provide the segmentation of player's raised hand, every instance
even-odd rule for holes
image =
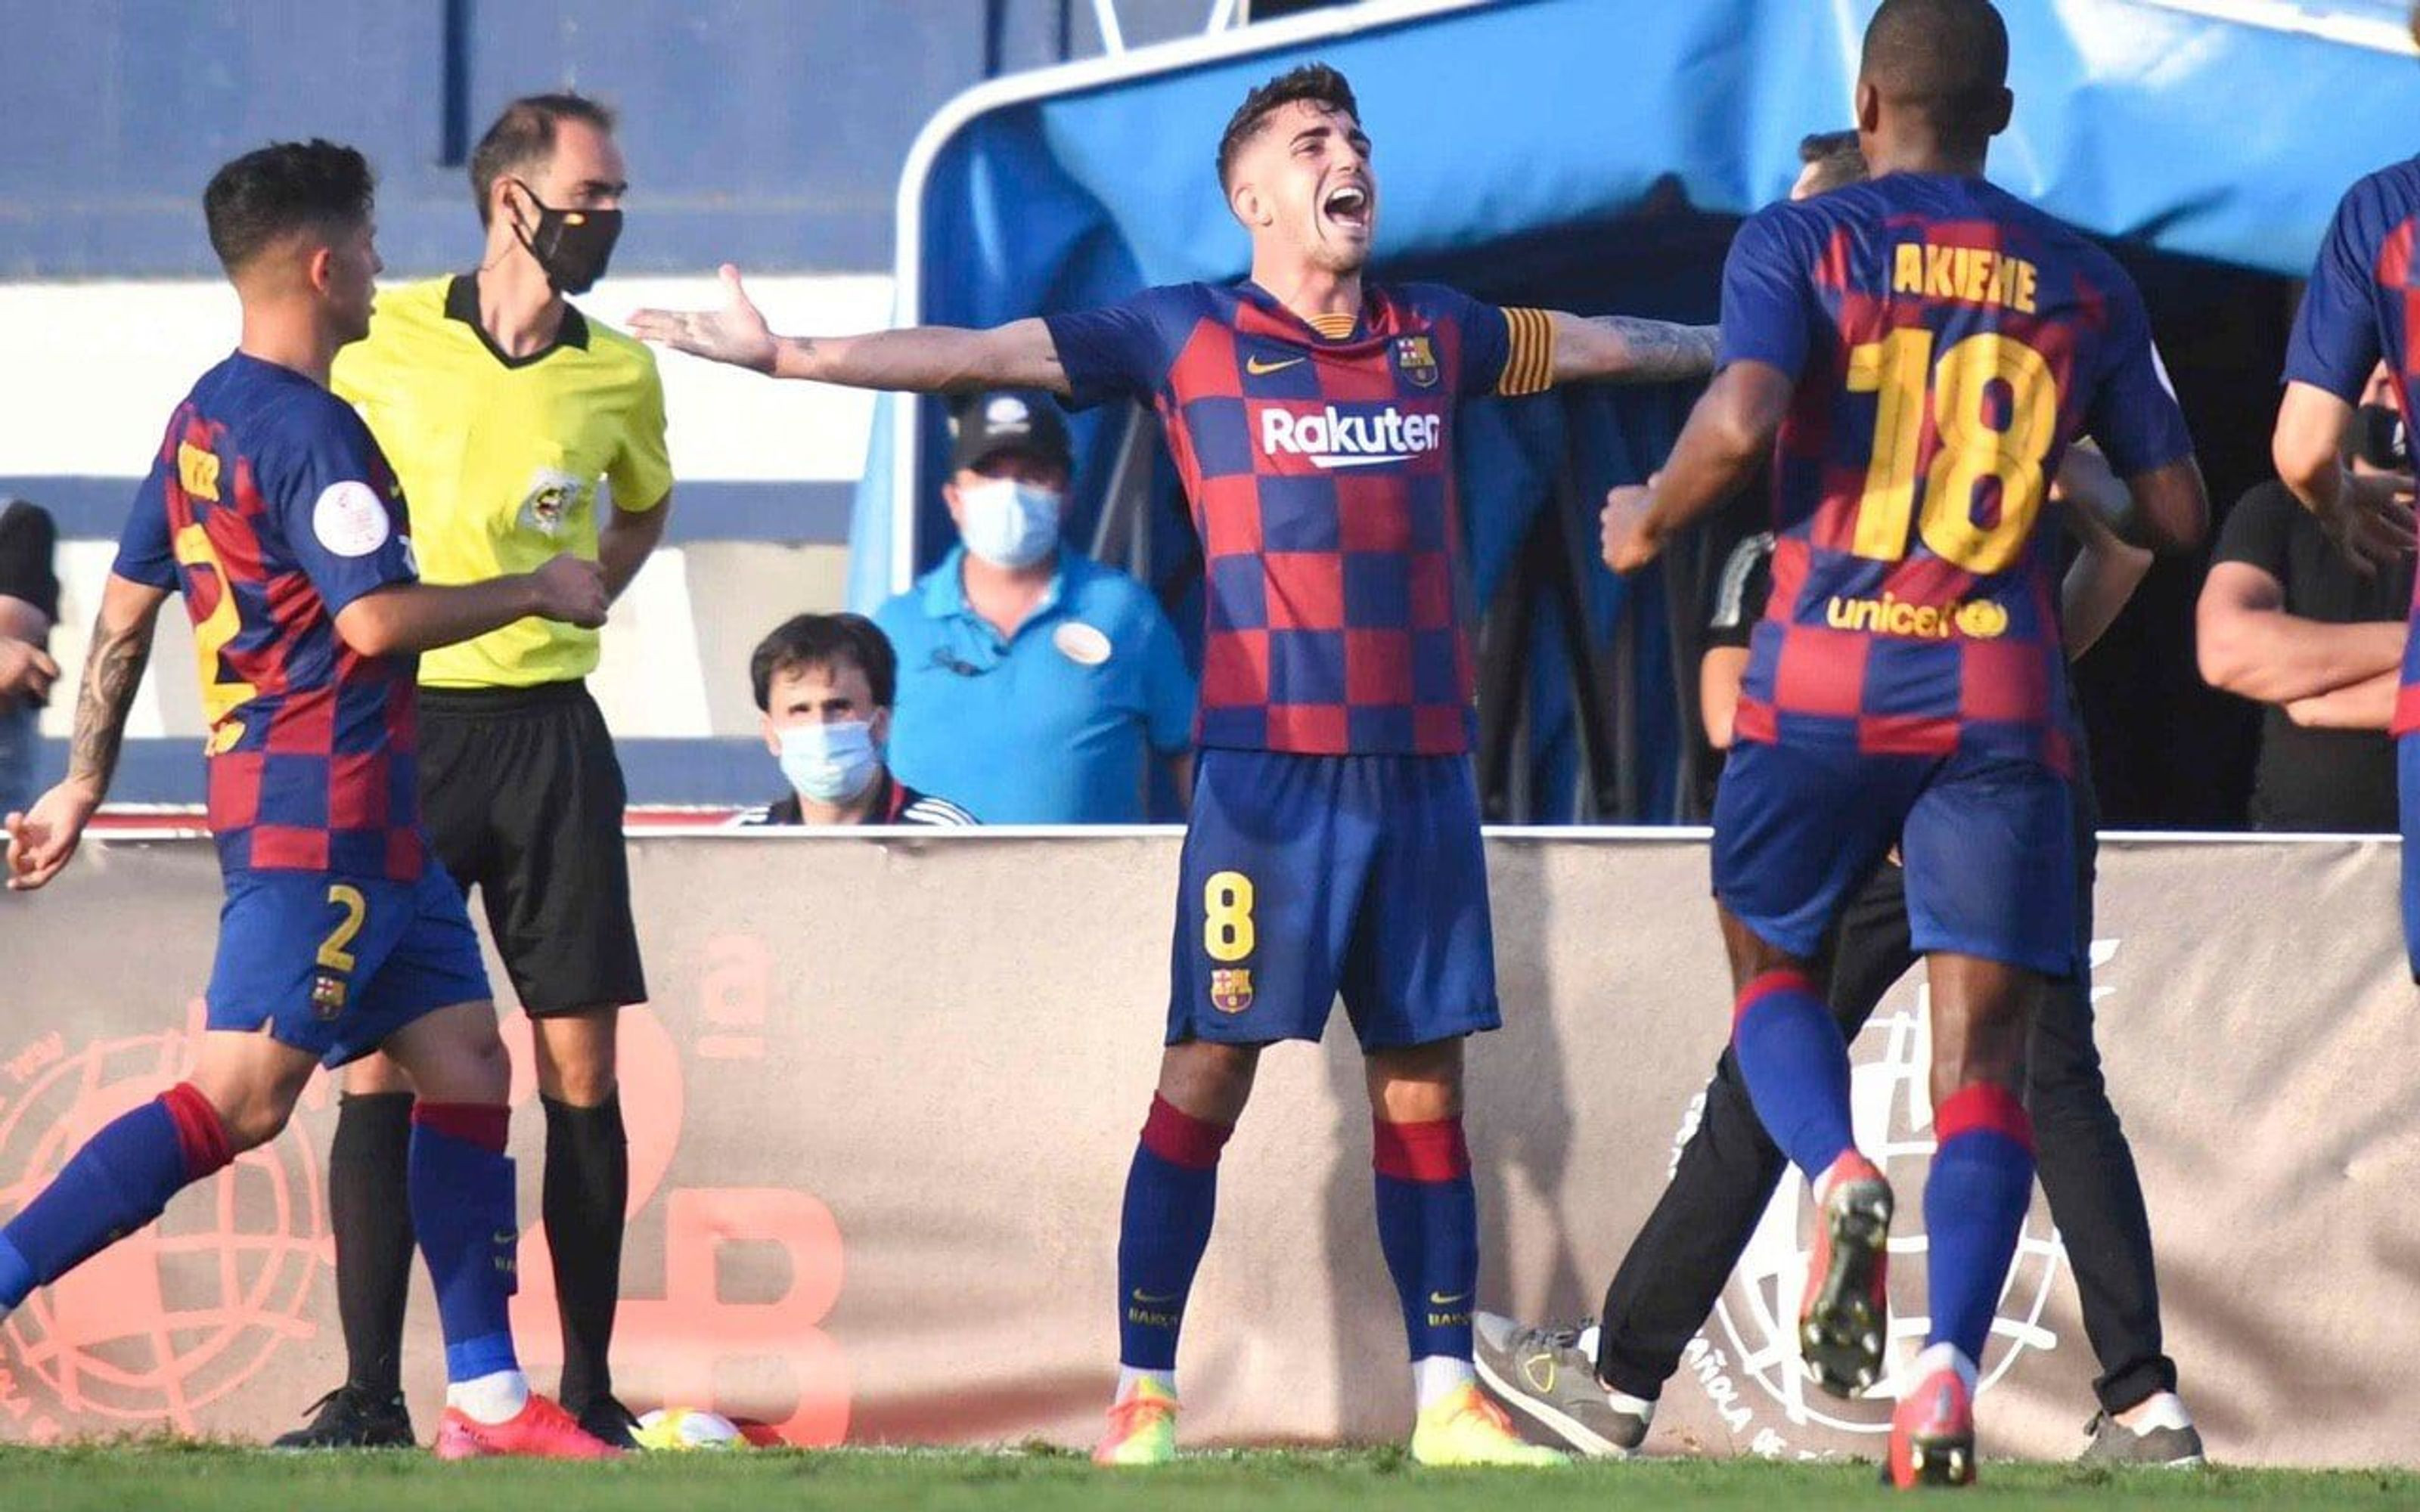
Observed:
[[[97,804],[83,787],[63,782],[45,793],[29,810],[6,816],[8,888],[13,892],[39,889],[58,874],[73,856]]]
[[[774,366],[779,346],[763,316],[746,294],[738,268],[725,263],[718,270],[727,297],[721,309],[711,311],[669,311],[646,308],[634,312],[628,321],[630,332],[640,339],[715,361],[770,374]]]
[[[2366,577],[2394,566],[2415,550],[2414,486],[2409,475],[2382,474],[2348,474],[2335,508],[2318,517],[2322,529],[2349,563]]]
[[[46,697],[58,674],[58,667],[54,659],[34,644],[0,635],[0,698],[18,698],[39,700]]]
[[[607,621],[611,602],[600,564],[566,552],[554,557],[530,574],[541,603],[537,612],[542,617],[589,628],[601,627]]]
[[[1652,485],[1655,480],[1652,477],[1647,485],[1619,486],[1608,492],[1601,517],[1602,548],[1605,563],[1617,574],[1627,575],[1645,567],[1660,554],[1661,542],[1647,530],[1647,521],[1653,504]]]

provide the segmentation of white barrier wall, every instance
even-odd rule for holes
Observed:
[[[628,1015],[624,1055],[634,1190],[616,1378],[635,1404],[667,1399],[768,1418],[797,1442],[1088,1440],[1113,1380],[1115,1214],[1162,1027],[1175,837],[642,837],[632,848],[654,1004]],[[2111,1085],[2135,1143],[2159,1241],[2170,1348],[2216,1458],[2270,1464],[2420,1463],[2404,1376],[2420,1345],[2410,1195],[2420,1186],[2420,1071],[2409,1050],[2412,995],[2397,937],[2391,844],[2113,842],[2102,856],[2100,1012]],[[1504,836],[1490,841],[1508,1028],[1474,1045],[1471,1130],[1485,1229],[1481,1305],[1533,1317],[1588,1312],[1658,1189],[1729,1020],[1699,840]],[[323,1186],[334,1096],[321,1078],[292,1131],[173,1206],[163,1222],[31,1302],[0,1329],[0,1434],[22,1438],[160,1428],[267,1436],[340,1375]],[[1399,1319],[1372,1229],[1360,1068],[1342,1025],[1326,1045],[1275,1050],[1221,1172],[1219,1228],[1197,1289],[1184,1353],[1190,1442],[1395,1438],[1409,1427]],[[98,842],[50,892],[0,903],[0,1214],[18,1208],[97,1124],[160,1088],[190,1052],[219,896],[211,856],[196,841]],[[1789,1208],[1769,1222],[1664,1403],[1654,1450],[1877,1452],[1887,1409],[1801,1394],[1784,1323],[1799,1293],[1804,1228]],[[1986,1359],[1985,1452],[2050,1458],[2073,1453],[2094,1372],[2058,1239],[2038,1204]],[[1861,1139],[1929,1148],[1919,989],[1899,986],[1858,1044]],[[558,1355],[535,1189],[540,1133],[523,1060],[516,1130],[526,1216],[516,1323],[543,1381]],[[426,1288],[417,1293],[406,1372],[424,1425],[433,1421],[441,1366]],[[1921,1202],[1901,1201],[1898,1306],[1921,1313]],[[1919,1161],[1893,1165],[1912,1199]]]

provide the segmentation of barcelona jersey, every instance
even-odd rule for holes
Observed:
[[[2389,166],[2357,182],[2345,195],[2317,259],[2288,346],[2285,379],[2312,385],[2355,405],[2379,361],[2388,363],[2405,416],[2420,413],[2413,401],[2420,396],[2420,280],[2414,277],[2414,232],[2420,232],[2420,158]],[[2392,730],[2397,737],[2420,729],[2420,661],[2407,644]],[[2420,584],[2415,584],[2413,620],[2420,624]]]
[[[225,872],[298,871],[400,882],[417,880],[427,862],[417,819],[412,656],[363,657],[338,637],[334,617],[368,592],[415,579],[401,492],[364,422],[351,409],[304,375],[238,352],[206,373],[176,410],[127,523],[113,570],[123,579],[181,594],[192,620],[209,734],[209,816]]]
[[[1123,394],[1156,407],[1204,547],[1207,609],[1197,737],[1201,746],[1314,755],[1465,754],[1476,724],[1465,597],[1453,553],[1458,534],[1451,443],[1453,409],[1468,394],[1538,393],[1551,382],[1551,336],[1543,312],[1495,308],[1433,285],[1368,290],[1357,317],[1323,332],[1251,283],[1155,287],[1109,307],[1046,317],[1078,409]]]
[[[1900,173],[1761,212],[1744,224],[1726,264],[1721,326],[1724,362],[1766,363],[1797,383],[1774,459],[1772,594],[1755,633],[1736,724],[1739,739],[1885,755],[2007,757],[2069,770],[2072,758],[2056,604],[2057,532],[2040,528],[2048,483],[2079,433],[2094,437],[2121,478],[2187,458],[2191,439],[2152,345],[2138,291],[2114,259],[2062,224],[1981,179]]]

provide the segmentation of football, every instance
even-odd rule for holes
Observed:
[[[740,1429],[726,1417],[706,1410],[674,1407],[650,1411],[640,1417],[636,1437],[642,1447],[650,1451],[718,1450],[747,1446]]]

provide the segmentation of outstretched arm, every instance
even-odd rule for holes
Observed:
[[[1596,380],[1645,383],[1702,378],[1714,371],[1719,339],[1719,327],[1683,325],[1623,316],[1586,317],[1557,311],[1546,313],[1553,340],[1552,379],[1557,383]]]
[[[85,662],[75,713],[67,777],[24,813],[7,815],[8,883],[10,890],[32,890],[46,885],[69,863],[91,817],[105,796],[120,757],[126,724],[149,656],[159,612],[168,592],[112,574],[107,579]]]
[[[630,316],[629,330],[643,340],[771,376],[871,389],[933,393],[955,393],[1000,387],[1037,388],[1065,396],[1071,390],[1047,326],[1036,317],[985,330],[932,326],[839,337],[793,337],[775,334],[746,293],[738,270],[726,264],[719,271],[728,297],[721,310],[686,312],[643,309]]]
[[[1742,360],[1726,367],[1696,405],[1663,471],[1644,486],[1621,486],[1610,491],[1603,516],[1603,544],[1606,563],[1618,573],[1629,574],[1652,563],[1670,537],[1693,524],[1743,486],[1770,454],[1792,400],[1793,381],[1783,370],[1761,362]]]

